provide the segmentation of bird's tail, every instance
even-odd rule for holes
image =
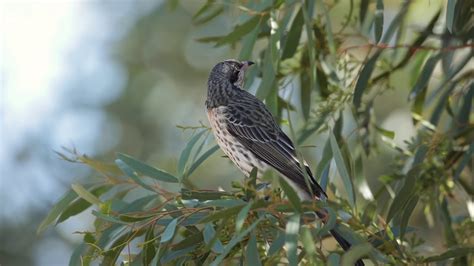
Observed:
[[[330,230],[331,235],[333,236],[342,248],[346,251],[350,249],[351,248],[351,244],[343,237],[337,232],[334,230]],[[364,265],[363,261],[359,259],[359,260],[356,261],[355,266],[364,266]]]
[[[351,247],[352,246],[350,242],[348,241],[341,235],[336,231],[333,229],[329,231],[331,234],[339,244],[344,250],[345,251],[349,250]],[[317,216],[323,219],[327,216],[327,212],[325,210],[323,211],[318,211],[316,212]],[[363,266],[365,265],[362,260],[360,260],[360,259],[356,261],[355,266]]]

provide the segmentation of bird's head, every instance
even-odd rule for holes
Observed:
[[[211,77],[218,78],[223,78],[234,84],[240,88],[243,84],[244,76],[245,72],[249,66],[253,65],[254,63],[250,61],[240,61],[233,59],[229,59],[219,63],[215,65],[211,72]]]

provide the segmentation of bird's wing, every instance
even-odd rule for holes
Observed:
[[[253,153],[256,157],[265,162],[286,177],[300,189],[312,197],[321,198],[321,194],[327,197],[324,191],[315,180],[308,166],[304,163],[308,177],[308,182],[306,182],[300,163],[297,157],[293,143],[283,131],[279,127],[268,110],[265,108],[264,104],[255,99],[251,104],[241,102],[228,105],[227,111],[225,116],[229,133],[239,140],[241,144]]]

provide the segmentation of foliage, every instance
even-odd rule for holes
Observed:
[[[410,31],[405,21],[414,1],[405,1],[389,26],[385,25],[383,0],[352,2],[341,26],[333,25],[331,10],[339,5],[339,1],[247,1],[231,4],[208,0],[192,18],[197,27],[238,8],[242,14],[233,30],[226,35],[205,37],[197,40],[217,46],[230,45],[240,50],[239,59],[251,59],[258,51],[257,65],[248,76],[246,87],[260,79],[256,94],[282,123],[288,120],[291,130],[294,110],[298,107],[298,127],[293,136],[301,146],[310,136],[317,134],[329,136],[315,174],[334,201],[301,203],[288,185],[271,173],[262,181],[273,183],[271,187],[252,176],[242,184],[235,183],[230,192],[199,190],[189,179],[196,169],[218,150],[218,146],[208,144],[209,131],[205,128],[194,128],[194,134],[180,155],[175,173],[170,173],[123,154],[118,154],[114,164],[95,160],[71,150],[60,156],[69,161],[86,164],[101,175],[87,184],[74,184],[53,208],[37,231],[43,231],[48,225],[60,223],[90,208],[95,217],[94,230],[83,232],[84,240],[71,257],[71,265],[87,265],[92,261],[99,261],[108,266],[120,260],[126,264],[199,264],[244,263],[250,265],[272,265],[277,263],[349,265],[359,258],[367,258],[378,264],[425,263],[450,260],[455,264],[465,265],[472,264],[473,245],[472,240],[473,220],[468,214],[454,215],[452,210],[462,208],[473,195],[472,170],[473,141],[472,100],[474,94],[473,71],[468,65],[473,55],[473,20],[467,13],[469,0],[447,1],[445,22],[441,32],[437,29],[442,20],[441,8],[419,32]],[[392,77],[399,71],[410,71],[411,85],[408,98],[417,134],[401,147],[393,141],[396,132],[382,128],[375,119],[374,107],[380,96],[393,88]],[[421,245],[431,245],[417,235],[418,229],[410,226],[410,220],[416,208],[422,210],[431,226],[442,226],[445,248],[442,254],[431,254],[419,249]],[[364,178],[365,161],[383,148],[390,148],[395,154],[391,170],[379,176],[379,189],[373,193]],[[333,228],[356,244],[349,252],[329,251],[320,243]],[[332,159],[344,189],[328,184]],[[323,224],[311,214],[321,207],[329,211],[329,222]],[[348,120],[355,122],[350,135],[344,136],[343,125]],[[295,105],[286,92],[299,95],[299,107]],[[437,65],[441,65],[441,77],[434,75]]]

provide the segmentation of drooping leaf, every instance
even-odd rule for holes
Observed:
[[[210,148],[205,152],[192,164],[187,173],[188,176],[190,176],[205,160],[210,156],[216,152],[219,148],[219,146],[218,145],[214,145],[214,146]]]
[[[410,92],[408,99],[410,101],[415,98],[418,94],[420,92],[426,87],[436,65],[441,58],[441,53],[440,53],[429,58],[425,64],[422,71],[421,72],[417,82]]]
[[[418,196],[414,196],[407,202],[406,206],[403,211],[400,222],[400,231],[401,231],[400,235],[400,239],[402,239],[402,241],[405,234],[409,219],[418,202],[419,198]]]
[[[398,213],[405,208],[406,204],[411,197],[415,189],[415,184],[417,176],[419,171],[416,169],[412,169],[407,175],[404,179],[405,181],[402,187],[395,197],[389,209],[388,214],[386,220],[387,222],[391,221],[394,216]]]
[[[149,265],[155,256],[156,255],[156,251],[154,243],[155,242],[154,237],[155,239],[154,230],[154,225],[150,225],[148,229],[145,236],[145,245],[143,246],[142,255],[142,261],[143,265]]]
[[[193,148],[197,142],[203,135],[203,134],[207,132],[207,130],[202,130],[202,131],[194,135],[191,139],[187,144],[185,148],[181,153],[178,163],[178,174],[179,176],[183,176],[185,169],[186,164],[187,164]]]
[[[293,188],[282,178],[280,178],[280,185],[288,198],[292,206],[297,212],[301,213],[302,209],[301,208],[301,203],[299,198],[297,194]]]
[[[286,235],[285,242],[285,246],[287,253],[288,261],[289,265],[294,266],[298,265],[297,249],[298,247],[298,238],[300,226],[300,215],[298,214],[292,214],[294,215],[290,216],[286,225],[285,234]]]
[[[177,178],[163,170],[153,167],[133,158],[125,154],[120,153],[116,156],[130,167],[137,172],[149,177],[155,179],[159,181],[173,183],[177,183],[179,182]]]
[[[78,196],[92,204],[101,205],[102,203],[103,202],[99,199],[80,184],[72,184],[71,186]]]
[[[73,201],[78,197],[77,193],[73,190],[71,189],[66,192],[57,203],[53,206],[51,210],[41,223],[39,226],[37,230],[37,234],[39,234],[43,232],[49,225],[53,224],[56,220],[61,214],[69,205],[72,201]]]
[[[330,140],[332,151],[337,168],[344,185],[348,200],[352,207],[356,206],[355,205],[355,198],[352,180],[350,177],[340,149],[335,137],[334,134],[330,133]]]
[[[234,43],[252,31],[257,25],[260,21],[265,21],[268,17],[267,15],[261,16],[256,15],[242,24],[236,26],[228,35],[224,36],[217,41],[215,46],[217,47],[226,44]]]
[[[223,253],[218,256],[211,264],[211,266],[215,266],[219,265],[222,261],[234,247],[236,245],[241,242],[244,237],[248,235],[251,231],[253,231],[256,226],[261,222],[263,218],[261,217],[254,222],[248,227],[244,230],[242,231],[238,234],[233,236],[231,240],[229,242],[224,248],[224,249]]]
[[[353,103],[357,110],[360,107],[363,93],[366,88],[368,87],[368,83],[371,75],[375,67],[375,63],[376,63],[378,58],[382,52],[382,50],[378,50],[367,62],[364,66],[362,70],[355,86],[353,99]]]
[[[238,205],[240,206],[236,206],[221,210],[213,213],[201,220],[200,223],[206,223],[210,222],[230,216],[238,213],[245,205]]]
[[[211,250],[217,254],[221,254],[224,250],[222,243],[219,239],[213,226],[209,223],[208,222],[205,226],[203,231],[204,241],[207,245],[211,245]]]
[[[428,263],[431,262],[444,261],[453,258],[465,256],[474,253],[474,247],[465,247],[460,246],[456,247],[452,247],[447,251],[439,255],[432,256],[425,259],[424,258],[424,262]]]
[[[359,15],[359,19],[360,25],[363,25],[365,20],[369,4],[370,1],[368,0],[361,0],[360,4]]]
[[[246,219],[250,209],[252,206],[252,202],[249,202],[246,206],[241,209],[238,214],[235,221],[236,229],[237,232],[240,232],[243,227],[244,223]]]
[[[166,227],[161,236],[161,238],[160,242],[163,243],[167,242],[172,239],[175,233],[177,225],[179,218],[174,218]]]
[[[259,258],[257,243],[256,235],[255,233],[251,233],[250,239],[248,243],[247,242],[246,255],[246,265],[253,265],[258,266],[262,265],[260,257]]]
[[[129,177],[136,183],[142,187],[150,191],[156,192],[154,188],[153,188],[148,184],[143,181],[130,166],[120,159],[116,159],[115,162],[118,167]]]
[[[374,26],[375,42],[378,43],[382,35],[383,30],[384,18],[384,7],[383,0],[377,0],[376,5],[375,15]]]
[[[66,220],[71,217],[76,215],[82,212],[91,206],[91,203],[81,198],[77,199],[68,206],[61,214],[56,222],[56,224],[60,223]],[[99,196],[107,191],[112,187],[107,185],[97,187],[93,188],[90,192],[95,196]]]
[[[268,251],[268,256],[272,256],[281,250],[285,243],[286,235],[284,232],[280,232],[276,238],[272,243]]]
[[[290,30],[287,37],[287,40],[284,47],[282,55],[281,60],[286,60],[284,59],[290,58],[294,55],[297,49],[301,35],[304,23],[303,10],[301,7],[293,20],[291,26]]]

